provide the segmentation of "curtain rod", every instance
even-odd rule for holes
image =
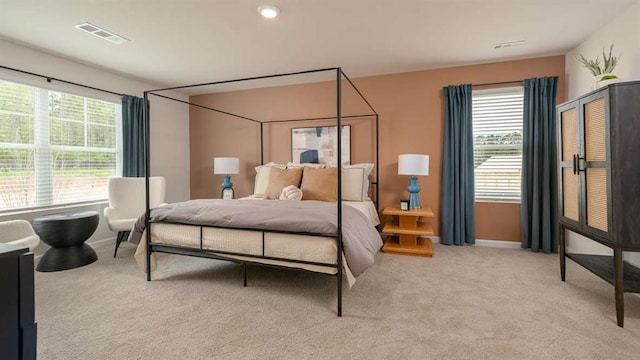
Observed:
[[[17,72],[34,76],[44,78],[48,82],[55,81],[72,85],[86,88],[107,93],[114,95],[120,96],[124,96],[124,94],[114,92],[82,84],[77,83],[56,78],[35,73],[22,70],[4,66],[0,65],[0,69],[1,68]]]
[[[472,84],[472,87],[481,86],[485,86],[500,85],[509,84],[522,83],[526,80],[522,79],[524,80],[505,81],[503,82],[484,83],[476,84]]]

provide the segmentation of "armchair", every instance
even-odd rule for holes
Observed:
[[[108,186],[109,206],[104,209],[104,216],[110,230],[118,233],[114,253],[114,257],[116,257],[119,246],[123,240],[127,238],[130,231],[133,227],[138,217],[145,212],[146,205],[145,182],[145,178],[141,177],[114,177],[109,180]],[[164,177],[149,177],[150,197],[150,207],[152,208],[164,205],[166,186],[166,181]]]
[[[30,223],[25,220],[12,220],[10,221],[0,222],[0,242],[18,246],[28,247],[29,251],[33,252],[40,242],[40,238],[34,231]]]

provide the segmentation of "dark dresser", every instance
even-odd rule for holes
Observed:
[[[37,326],[35,322],[34,301],[34,255],[26,248],[0,243],[0,356],[3,360],[26,359],[36,359]]]

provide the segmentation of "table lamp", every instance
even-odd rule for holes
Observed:
[[[224,179],[221,185],[222,189],[221,197],[224,199],[232,199],[234,194],[230,177],[231,174],[239,174],[239,158],[229,157],[215,157],[214,160],[214,174],[224,174]]]
[[[408,191],[410,194],[410,208],[415,209],[421,208],[420,202],[418,194],[421,189],[417,182],[416,176],[429,176],[429,156],[420,154],[404,154],[398,156],[398,175],[410,175],[409,182]]]

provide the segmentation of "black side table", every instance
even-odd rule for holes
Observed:
[[[83,266],[95,262],[98,258],[94,250],[84,242],[95,232],[99,222],[99,216],[97,212],[93,211],[84,211],[82,212],[53,214],[35,218],[32,220],[34,231],[39,235],[41,240],[52,247],[42,257],[38,263],[36,270],[42,272],[50,272],[71,269]]]

